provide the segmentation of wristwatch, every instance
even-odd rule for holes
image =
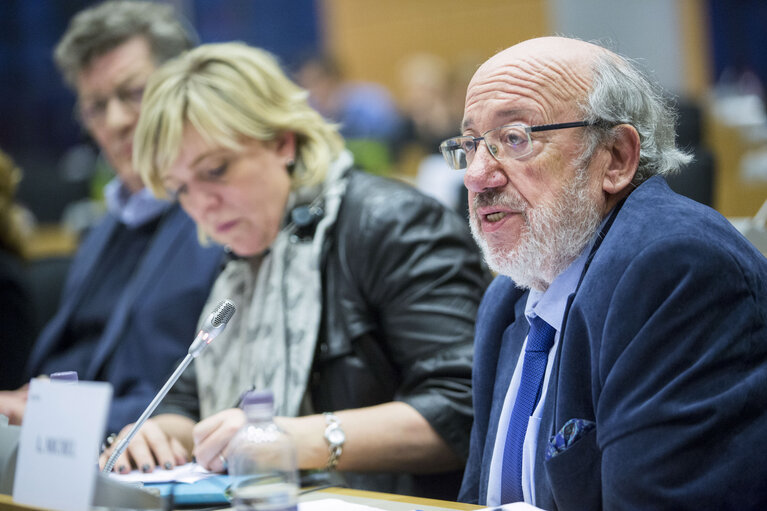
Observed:
[[[330,412],[325,412],[324,416],[327,425],[324,432],[324,439],[328,445],[329,453],[329,458],[327,464],[327,470],[334,470],[342,453],[342,449],[346,439],[346,435],[341,427],[341,422],[336,415]]]

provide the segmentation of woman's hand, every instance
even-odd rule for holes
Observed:
[[[229,443],[236,433],[246,422],[245,415],[241,409],[234,408],[222,411],[198,423],[193,430],[194,447],[193,452],[198,464],[207,469],[216,472],[223,472],[226,468],[225,461],[229,453],[228,447]]]
[[[187,462],[189,458],[187,450],[177,438],[168,434],[163,428],[161,420],[153,418],[147,420],[136,433],[125,450],[116,461],[113,470],[122,473],[128,473],[133,466],[145,472],[150,472],[157,466],[169,469]],[[99,465],[102,470],[119,441],[128,434],[133,426],[131,423],[123,428],[117,438],[107,450],[102,453],[99,459]],[[179,416],[179,418],[188,421],[190,429],[193,422],[189,419]]]
[[[6,391],[0,391],[0,414],[7,416],[11,425],[21,425],[24,413],[26,407],[28,391],[28,386],[26,385],[16,390]]]

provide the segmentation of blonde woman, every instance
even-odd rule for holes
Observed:
[[[338,131],[307,104],[307,93],[288,79],[270,53],[238,43],[204,45],[163,66],[149,82],[135,139],[134,158],[145,182],[158,194],[174,197],[196,222],[202,238],[227,246],[232,256],[209,297],[210,304],[229,297],[238,304],[238,311],[226,330],[175,387],[160,411],[142,430],[115,467],[126,471],[131,463],[143,469],[182,462],[192,454],[208,469],[222,470],[228,453],[227,442],[244,421],[243,413],[234,407],[242,391],[255,387],[273,390],[280,424],[297,439],[301,469],[336,468],[344,473],[351,486],[454,498],[465,458],[471,424],[471,364],[474,317],[488,278],[463,220],[411,187],[356,171]]]

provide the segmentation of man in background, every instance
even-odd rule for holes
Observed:
[[[133,132],[138,119],[143,89],[150,75],[162,62],[193,46],[194,37],[175,15],[170,6],[150,2],[112,1],[94,6],[76,14],[56,48],[53,57],[66,82],[77,95],[77,110],[83,125],[96,142],[116,175],[105,190],[108,213],[82,242],[69,271],[59,310],[38,338],[27,367],[29,376],[65,371],[78,371],[80,379],[111,382],[114,392],[108,423],[109,431],[116,431],[124,424],[135,421],[184,354],[194,336],[196,323],[220,264],[222,253],[219,247],[200,247],[194,224],[177,204],[155,199],[132,166]],[[18,390],[15,396],[4,396],[0,406],[15,424],[22,420],[25,390]]]

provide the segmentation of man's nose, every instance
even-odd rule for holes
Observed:
[[[472,192],[478,193],[488,189],[497,188],[501,187],[506,184],[507,178],[502,166],[491,154],[484,141],[477,144],[474,156],[467,168],[464,177],[464,183],[467,189]]]
[[[111,97],[107,103],[105,115],[105,126],[111,129],[122,129],[135,123],[138,117],[138,112],[132,107],[116,97]]]

